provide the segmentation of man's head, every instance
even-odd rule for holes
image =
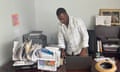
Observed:
[[[56,12],[56,14],[61,23],[65,24],[66,25],[70,24],[69,23],[69,17],[65,9],[63,8],[58,8]]]

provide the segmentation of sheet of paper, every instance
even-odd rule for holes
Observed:
[[[58,70],[57,69],[57,67],[55,63],[56,63],[56,60],[54,59],[41,58],[39,58],[37,62],[37,68],[41,70],[54,71]]]
[[[111,26],[111,16],[96,16],[96,25],[100,25]]]

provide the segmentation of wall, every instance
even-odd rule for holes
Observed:
[[[35,17],[34,13],[35,15],[34,10],[35,12],[34,7],[34,0],[0,0],[0,66],[1,66],[7,62],[7,61],[11,60],[12,55],[12,51],[13,41],[14,39],[18,38],[22,39],[20,38],[24,33],[28,32],[33,29],[32,27],[34,26],[32,26],[35,22]],[[19,25],[14,27],[12,24],[12,22],[11,15],[15,13],[18,13],[19,15],[19,23],[20,21]]]
[[[0,36],[0,66],[1,66],[5,63],[11,59],[12,49],[12,41],[16,38],[18,38],[23,34],[32,30],[43,30],[44,32],[48,37],[48,43],[56,43],[57,41],[57,23],[58,21],[56,17],[56,9],[59,7],[63,7],[67,9],[69,15],[80,17],[84,20],[88,29],[93,29],[95,24],[95,20],[94,17],[97,13],[98,14],[100,8],[120,8],[120,4],[119,6],[120,0],[68,0],[70,1],[66,0],[0,0]],[[15,27],[12,25],[11,14],[18,13],[19,15],[19,17],[20,25]]]
[[[58,40],[56,39],[57,25],[57,21],[58,23],[56,16],[56,9],[60,7],[62,7],[66,8],[68,13],[73,16],[80,17],[84,20],[88,29],[93,29],[95,24],[95,20],[94,16],[99,13],[99,9],[102,8],[120,8],[120,0],[35,0],[35,10],[36,24],[35,29],[38,30],[43,30],[46,35],[47,33],[48,38],[48,42],[50,43],[54,43]]]

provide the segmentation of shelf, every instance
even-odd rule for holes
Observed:
[[[96,26],[95,28],[96,34],[96,38],[99,38],[102,42],[103,48],[102,46],[103,50],[103,54],[106,56],[111,56],[109,57],[114,56],[116,56],[118,53],[118,48],[120,48],[120,25],[118,26],[108,26],[110,27],[104,26]]]

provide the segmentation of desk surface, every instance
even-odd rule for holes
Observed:
[[[30,68],[30,69],[16,69],[16,68],[12,67],[13,62],[12,62],[11,61],[5,64],[4,66],[1,67],[0,69],[0,72],[43,72],[43,71],[37,70],[37,68]],[[71,69],[67,69],[65,65],[58,69],[58,72],[90,72],[90,71],[93,72],[92,70],[89,70],[89,69],[73,69],[71,70]],[[120,59],[119,59],[118,58],[116,59],[116,65],[117,65],[117,72],[120,72]],[[94,66],[93,63],[91,63],[92,65],[90,68],[93,68]],[[83,65],[80,65],[79,67],[83,66]],[[76,59],[73,58],[74,60]],[[75,67],[74,65],[73,67]],[[83,62],[83,61],[82,61]],[[85,62],[85,61],[84,61]],[[68,67],[69,68],[69,67]],[[64,70],[64,71],[63,71]],[[95,72],[95,71],[94,71]]]
[[[91,66],[91,63],[93,63],[91,62],[92,61],[92,58],[91,57],[70,56],[66,57],[66,64],[62,65],[61,67],[58,68],[58,70],[56,72],[90,72],[90,66]],[[21,69],[20,68],[18,69],[16,68],[16,71],[15,72],[42,72],[41,70],[37,70],[37,68],[34,67],[29,69]],[[43,71],[44,72],[44,71]],[[46,72],[46,71],[45,72]],[[48,72],[48,71],[47,71]]]
[[[95,63],[92,59],[91,57],[87,58],[81,57],[77,56],[79,57],[73,56],[71,57],[67,57],[66,60],[67,58],[66,62],[67,63],[59,68],[58,69],[56,72],[97,72],[94,68]],[[37,68],[33,68],[35,67],[28,69],[15,69],[15,72],[48,72],[50,71],[45,71],[37,70]],[[117,69],[118,72],[120,71],[120,60],[117,59],[116,61]]]

